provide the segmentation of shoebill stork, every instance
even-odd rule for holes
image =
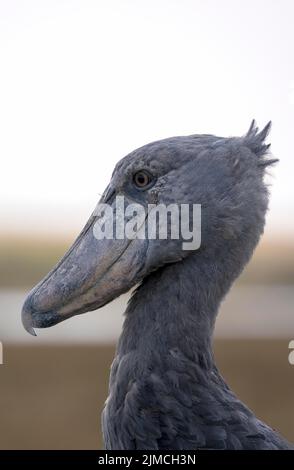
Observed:
[[[61,261],[29,294],[23,306],[22,317],[24,326],[28,332],[35,334],[34,329],[49,327],[73,316],[100,308],[131,288],[137,286],[127,306],[123,328],[111,369],[109,393],[102,416],[102,425],[106,449],[176,449],[286,449],[292,447],[280,435],[258,419],[235,395],[225,382],[216,366],[212,350],[212,338],[216,316],[221,302],[253,253],[263,231],[268,202],[268,189],[263,180],[266,167],[277,161],[268,157],[269,145],[265,145],[270,123],[260,132],[253,121],[248,133],[242,137],[223,138],[210,135],[194,135],[169,138],[148,144],[134,151],[117,163],[110,182],[101,199],[102,203],[114,204],[115,196],[124,196],[126,204],[135,202],[147,207],[148,204],[201,204],[201,247],[197,250],[183,250],[182,239],[147,239],[96,239],[93,229],[97,217],[92,215],[80,235]]]

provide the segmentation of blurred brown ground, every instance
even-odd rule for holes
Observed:
[[[79,449],[102,448],[100,417],[103,404],[107,396],[109,368],[114,354],[114,345],[89,344],[29,346],[4,342],[4,365],[0,365],[0,449]],[[294,443],[294,367],[288,363],[288,339],[234,339],[224,340],[216,340],[215,347],[217,363],[225,378],[237,395],[263,420],[281,432],[285,437]],[[13,295],[11,288],[30,288],[46,274],[65,252],[75,237],[70,240],[16,237],[0,238],[0,287]],[[294,285],[294,275],[293,240],[267,239],[258,246],[252,260],[237,282],[250,285]],[[3,311],[1,315],[9,315],[15,312]],[[289,338],[293,337],[293,332],[289,330]]]
[[[89,345],[29,347],[18,345],[5,345],[4,365],[0,365],[0,449],[80,449],[103,448],[100,429],[100,414],[107,395],[109,369],[114,353],[114,346]],[[234,391],[260,418],[279,431],[291,441],[294,441],[294,367],[288,363],[288,344],[286,340],[232,340],[216,340],[215,349],[217,363],[223,375]]]

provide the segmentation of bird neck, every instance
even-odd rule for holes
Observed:
[[[182,261],[171,265],[167,265],[149,276],[134,293],[128,306],[122,334],[118,343],[117,352],[111,370],[109,395],[103,415],[103,432],[107,448],[118,449],[188,449],[201,447],[214,448],[223,448],[223,437],[224,430],[215,424],[217,420],[225,427],[236,413],[241,413],[241,421],[246,416],[252,420],[252,414],[235,396],[224,382],[214,363],[211,343],[215,319],[219,304],[241,267],[228,265],[228,260],[217,256],[213,265],[209,261],[211,257],[199,253],[188,257]]]
[[[122,334],[118,346],[117,352],[121,356],[130,352],[135,352],[139,362],[138,369],[158,365],[177,351],[183,356],[183,360],[188,364],[192,361],[200,365],[203,370],[209,370],[214,367],[212,349],[212,337],[216,316],[220,302],[232,283],[233,274],[228,275],[227,263],[225,259],[221,259],[212,266],[206,259],[203,253],[196,256],[189,256],[181,262],[165,266],[146,278],[133,295],[128,306]]]

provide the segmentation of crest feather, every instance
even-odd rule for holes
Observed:
[[[244,142],[247,147],[257,156],[259,160],[257,165],[265,168],[265,167],[269,166],[277,162],[279,159],[267,159],[265,158],[271,145],[264,142],[268,135],[270,131],[272,123],[270,120],[265,127],[260,131],[257,125],[255,120],[253,119],[251,123],[250,127],[244,138]]]

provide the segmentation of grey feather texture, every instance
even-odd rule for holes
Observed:
[[[107,449],[223,449],[287,449],[292,447],[278,434],[255,417],[251,410],[241,403],[223,380],[215,364],[212,349],[212,338],[215,320],[220,303],[234,281],[250,258],[263,230],[268,201],[268,190],[263,181],[264,169],[277,160],[267,158],[269,145],[264,142],[270,129],[270,123],[260,132],[253,121],[245,137],[222,138],[210,135],[198,135],[171,138],[149,144],[133,152],[118,163],[112,177],[111,186],[130,192],[127,176],[139,168],[147,168],[156,175],[157,180],[152,192],[160,203],[202,203],[202,247],[196,252],[181,252],[178,244],[163,240],[153,241],[148,248],[145,263],[148,267],[128,305],[124,325],[111,371],[109,395],[103,414],[103,428],[105,443]],[[151,192],[131,195],[144,203],[151,200]]]
[[[182,250],[185,237],[160,239],[96,238],[93,231],[98,217],[93,213],[79,236],[63,258],[42,281],[33,288],[25,300],[22,311],[23,325],[29,333],[34,334],[34,328],[49,327],[78,314],[97,309],[137,285],[126,310],[124,324],[111,371],[109,395],[103,414],[103,430],[106,449],[180,450],[193,449],[287,449],[291,447],[281,436],[260,421],[233,393],[222,378],[215,364],[212,347],[213,330],[219,305],[250,258],[263,232],[269,194],[264,179],[265,169],[277,160],[269,157],[269,146],[265,141],[270,129],[270,122],[260,132],[254,121],[245,136],[225,138],[211,135],[195,135],[174,137],[150,143],[130,153],[117,164],[109,184],[100,201],[115,206],[115,196],[123,196],[126,204],[137,202],[148,209],[148,204],[162,204],[166,207],[172,204],[201,204],[201,249]],[[144,189],[135,184],[135,176],[143,171],[148,183]]]

